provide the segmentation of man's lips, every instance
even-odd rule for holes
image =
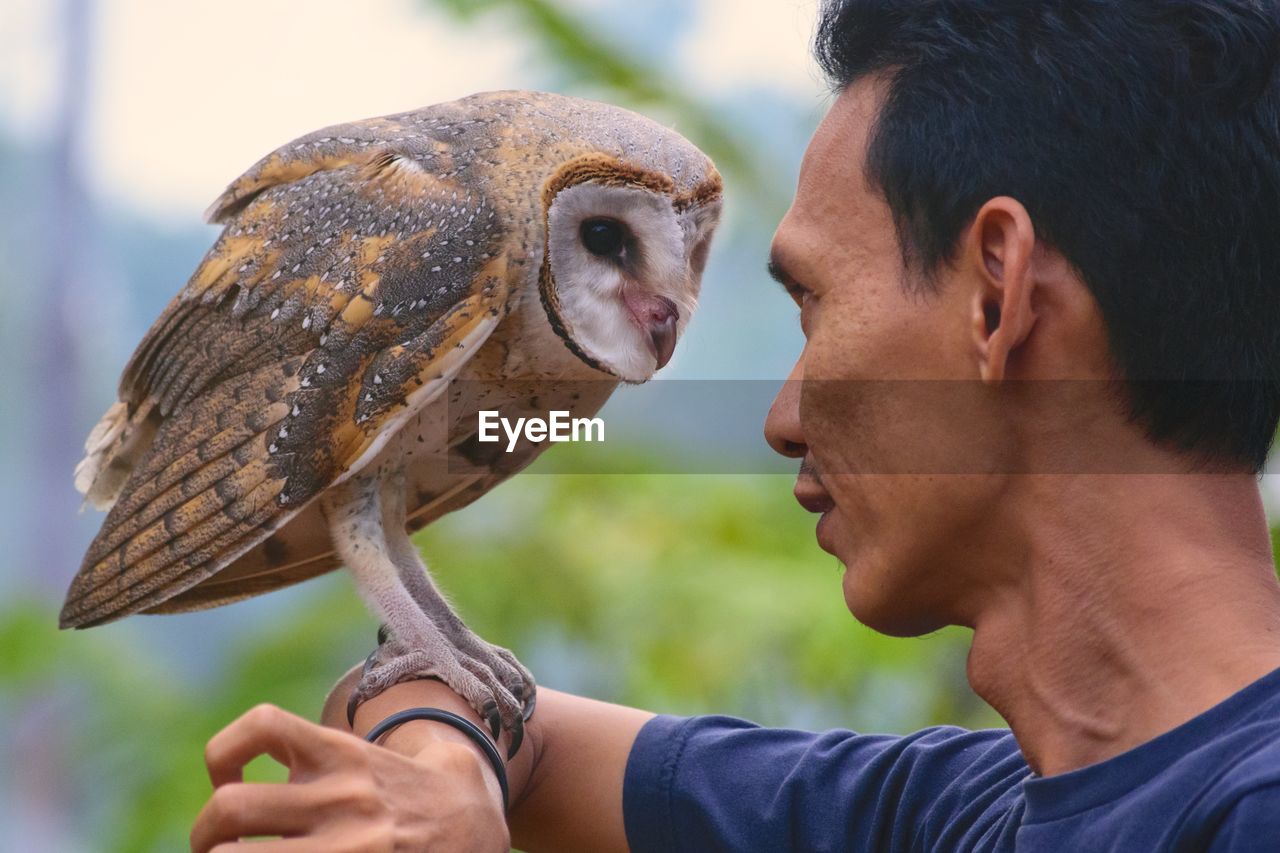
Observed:
[[[801,506],[808,511],[821,516],[816,526],[815,533],[819,547],[831,554],[835,553],[831,527],[832,521],[831,511],[835,509],[834,499],[817,478],[814,473],[803,467],[797,479],[794,494]]]
[[[832,530],[833,518],[832,511],[836,508],[834,500],[823,484],[815,464],[811,456],[807,456],[803,459],[794,489],[795,498],[805,510],[821,516],[816,526],[815,532],[818,544],[822,549],[832,554],[836,554]]]
[[[797,479],[794,491],[795,498],[804,509],[812,513],[825,513],[834,508],[834,500],[822,485],[814,476],[802,473]]]

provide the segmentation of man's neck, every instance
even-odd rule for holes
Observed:
[[[973,688],[1008,721],[1031,767],[1043,776],[1057,774],[1111,758],[1183,723],[1280,666],[1280,586],[1276,583],[1265,518],[1254,480],[1247,476],[1202,475],[1032,476],[1019,485],[1026,493],[1007,505],[1017,507],[1018,553],[1001,557],[1017,563],[1009,584],[994,590],[974,620],[975,635],[968,663]]]

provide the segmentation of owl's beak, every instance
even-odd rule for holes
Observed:
[[[678,312],[673,304],[671,313],[659,323],[652,326],[649,331],[649,343],[656,360],[656,369],[661,369],[669,362],[673,354],[677,340],[677,332]]]
[[[637,294],[627,293],[624,297],[627,306],[640,329],[646,334],[647,344],[656,361],[656,369],[661,369],[670,361],[676,345],[679,311],[675,303],[666,297],[643,293]]]

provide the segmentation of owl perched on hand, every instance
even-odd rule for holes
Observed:
[[[256,164],[216,201],[208,215],[226,228],[187,284],[156,321],[124,369],[118,399],[90,434],[75,482],[90,503],[110,510],[69,590],[60,618],[62,627],[88,627],[140,612],[175,612],[216,606],[299,582],[345,564],[392,639],[357,691],[365,698],[404,678],[435,674],[466,698],[494,726],[516,731],[535,684],[513,655],[471,634],[438,592],[407,534],[479,497],[536,458],[546,444],[523,441],[514,449],[477,443],[478,411],[495,410],[511,420],[564,409],[579,417],[593,416],[619,382],[643,382],[665,365],[696,304],[699,282],[721,206],[721,179],[709,159],[681,136],[633,113],[608,105],[543,93],[514,91],[482,94],[412,112],[327,128],[285,145]]]

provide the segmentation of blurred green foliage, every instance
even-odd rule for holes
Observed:
[[[577,475],[528,473],[422,533],[418,540],[434,573],[472,626],[487,638],[513,647],[548,685],[671,713],[720,712],[751,716],[765,723],[822,726],[842,722],[903,731],[934,722],[981,724],[998,722],[964,687],[964,631],[921,641],[890,640],[857,626],[844,607],[837,564],[812,544],[812,518],[794,504],[787,479],[779,476]],[[0,611],[0,687],[10,697],[56,696],[50,715],[66,739],[59,758],[109,821],[83,820],[110,833],[96,838],[102,850],[180,850],[192,819],[210,792],[202,764],[203,743],[217,730],[257,702],[270,701],[315,720],[328,687],[372,646],[375,627],[344,572],[275,596],[294,599],[279,618],[203,637],[202,642],[228,648],[223,665],[205,678],[181,671],[172,653],[141,647],[120,629],[59,633],[48,601],[8,602]],[[280,779],[280,769],[264,761],[249,778]]]

